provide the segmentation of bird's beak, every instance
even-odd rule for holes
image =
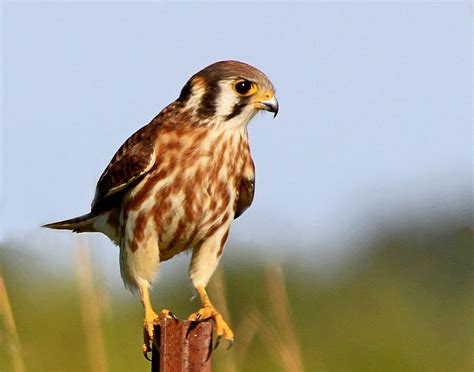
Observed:
[[[272,112],[274,113],[274,117],[276,117],[278,113],[279,109],[279,105],[277,100],[275,96],[272,96],[270,99],[261,101],[259,102],[260,104],[260,108],[267,111]]]

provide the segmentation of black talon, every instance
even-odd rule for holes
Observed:
[[[170,311],[169,311],[168,315],[172,317],[173,319],[177,321],[179,320],[177,316],[175,314]]]
[[[230,350],[234,344],[234,340],[233,339],[229,339],[231,340],[228,340],[228,345],[226,349],[226,350]]]
[[[216,350],[218,347],[222,338],[222,336],[217,336],[215,346],[214,344],[213,350]]]
[[[198,313],[196,316],[195,322],[196,321],[200,321],[201,317],[202,316]]]
[[[148,355],[149,351],[143,351],[143,354],[145,358],[146,359],[150,362],[152,362],[152,360]]]

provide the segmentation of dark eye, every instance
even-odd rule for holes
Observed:
[[[248,94],[251,89],[253,84],[249,81],[247,80],[243,80],[238,82],[235,84],[235,89],[239,94],[244,95]]]

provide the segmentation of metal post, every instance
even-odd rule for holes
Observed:
[[[162,319],[159,325],[155,325],[155,341],[152,350],[152,372],[211,372],[212,335],[212,324],[210,321],[197,323],[195,322],[170,319]],[[159,351],[156,346],[156,343],[159,343]]]

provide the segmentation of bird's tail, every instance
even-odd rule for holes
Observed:
[[[78,217],[66,220],[51,223],[43,225],[42,227],[54,229],[73,230],[71,231],[79,233],[86,232],[95,232],[96,230],[93,225],[96,215],[90,213],[85,215]]]

